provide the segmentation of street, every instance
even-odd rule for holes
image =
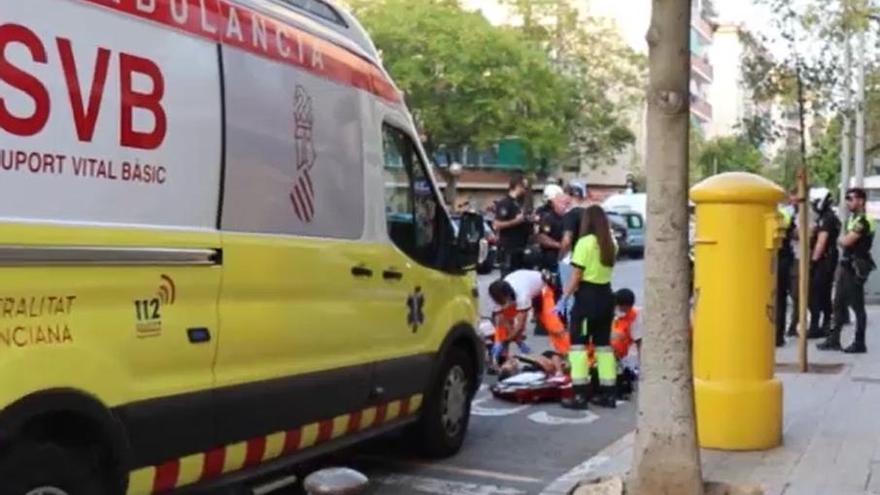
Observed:
[[[549,484],[633,429],[635,425],[636,410],[634,402],[620,403],[615,411],[593,407],[590,411],[578,412],[563,409],[557,404],[519,405],[496,400],[487,389],[496,379],[488,375],[474,401],[469,432],[461,453],[449,459],[434,461],[420,459],[403,435],[382,438],[347,452],[320,461],[309,469],[341,465],[358,469],[370,478],[371,485],[367,493],[373,495],[405,495],[420,494],[457,495],[537,495]],[[642,282],[643,260],[622,259],[614,269],[614,288],[631,288],[640,302],[643,291]],[[481,316],[489,315],[486,292],[489,284],[497,277],[497,273],[479,277]],[[533,336],[530,332],[529,341],[536,350],[547,348],[546,338]]]

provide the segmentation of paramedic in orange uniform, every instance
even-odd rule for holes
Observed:
[[[489,288],[489,294],[493,304],[493,321],[495,325],[495,343],[492,350],[492,357],[496,364],[507,351],[510,343],[516,343],[521,353],[528,354],[530,350],[525,343],[525,325],[528,319],[528,315],[534,308],[536,316],[547,331],[555,351],[561,354],[568,353],[569,337],[564,324],[554,310],[555,303],[553,290],[540,271],[520,269],[511,273],[504,278],[493,282]]]

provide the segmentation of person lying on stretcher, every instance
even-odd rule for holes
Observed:
[[[516,343],[521,353],[528,354],[531,350],[525,342],[525,326],[530,312],[534,310],[536,316],[547,331],[554,349],[558,353],[564,355],[570,350],[569,336],[564,324],[554,309],[555,305],[553,288],[545,279],[539,270],[517,270],[490,285],[489,294],[493,304],[493,322],[495,326],[495,340],[492,350],[493,363],[498,364],[508,353],[510,343]]]
[[[519,373],[527,371],[540,371],[546,374],[549,379],[561,380],[569,370],[569,366],[564,356],[553,351],[546,351],[540,355],[519,355],[505,361],[500,367],[499,380],[503,380]]]

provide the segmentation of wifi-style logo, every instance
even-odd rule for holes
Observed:
[[[162,306],[173,305],[176,300],[176,285],[172,278],[167,275],[163,274],[159,277],[161,279],[157,294],[158,299],[161,301]]]

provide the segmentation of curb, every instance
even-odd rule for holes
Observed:
[[[600,451],[593,456],[564,474],[552,482],[541,491],[539,495],[568,495],[578,482],[604,474],[618,474],[623,475],[629,468],[631,461],[631,455],[634,442],[634,431],[625,435]]]

